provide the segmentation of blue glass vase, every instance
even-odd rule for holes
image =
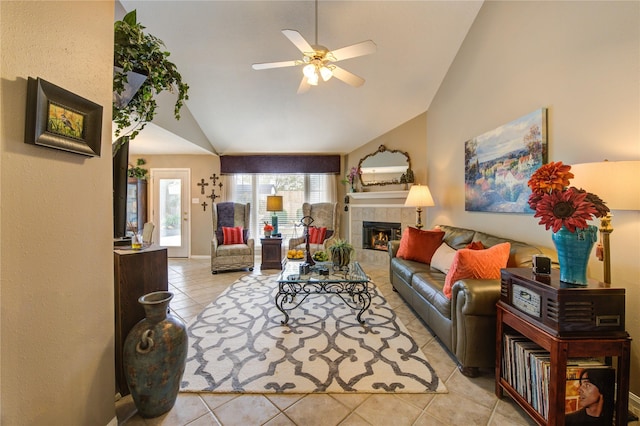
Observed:
[[[590,254],[594,244],[597,240],[598,227],[591,225],[583,229],[577,229],[574,233],[563,227],[551,236],[557,251],[560,268],[560,280],[566,283],[586,285],[588,283],[587,276],[587,267]]]

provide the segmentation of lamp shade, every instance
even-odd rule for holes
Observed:
[[[640,210],[640,161],[605,161],[601,162],[576,164],[571,166],[571,171],[575,176],[570,181],[571,186],[582,189],[601,198],[611,210]]]
[[[271,212],[282,211],[283,209],[283,197],[281,196],[273,195],[271,196],[267,196],[267,203],[266,210]]]
[[[404,205],[414,207],[424,207],[435,206],[435,204],[429,189],[427,185],[413,185],[410,189],[409,193],[407,197]]]

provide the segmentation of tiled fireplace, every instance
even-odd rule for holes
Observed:
[[[363,236],[369,231],[364,231],[364,227],[365,223],[377,223],[370,232],[375,235],[367,235],[367,241],[374,245],[378,239],[378,245],[382,246],[384,238],[380,239],[376,238],[380,232],[390,224],[395,225],[388,230],[391,239],[399,239],[401,235],[401,231],[408,226],[415,225],[416,215],[415,208],[411,207],[405,207],[401,204],[390,205],[376,204],[350,204],[348,216],[349,230],[349,239],[356,251],[356,259],[365,262],[373,262],[381,264],[388,264],[389,258],[386,250],[371,248],[365,248],[366,243],[363,245]],[[391,229],[398,230],[393,232]],[[374,241],[371,241],[372,236]]]

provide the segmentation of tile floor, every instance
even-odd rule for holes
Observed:
[[[134,426],[171,426],[240,425],[245,426],[264,425],[273,426],[392,425],[396,426],[413,425],[508,425],[535,425],[518,406],[507,397],[500,400],[495,396],[493,370],[483,371],[480,377],[471,379],[460,374],[453,360],[416,315],[392,289],[388,277],[387,265],[362,264],[364,268],[409,329],[436,371],[449,390],[448,394],[285,394],[248,394],[180,393],[174,407],[168,413],[153,419],[144,419],[138,415],[130,395],[115,402],[119,425]],[[174,295],[171,305],[173,312],[188,323],[229,285],[248,271],[211,274],[208,259],[169,259],[169,286]],[[252,274],[277,274],[275,270],[261,271],[257,268]]]

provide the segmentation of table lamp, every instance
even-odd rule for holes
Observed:
[[[278,216],[274,213],[283,210],[283,196],[272,195],[267,197],[267,202],[266,211],[273,212],[272,219],[272,224],[274,228],[272,236],[279,236],[278,227]]]
[[[605,161],[601,162],[576,164],[571,166],[571,172],[575,176],[571,181],[571,186],[584,189],[586,191],[599,196],[611,210],[640,210],[640,181],[638,177],[640,173],[640,161]],[[603,273],[603,282],[611,284],[610,253],[610,235],[613,231],[611,224],[612,216],[610,213],[600,219],[600,242],[602,249]]]
[[[416,207],[417,217],[416,228],[420,230],[423,226],[421,216],[422,211],[422,207],[436,206],[429,189],[426,185],[423,186],[418,184],[412,186],[407,197],[404,205],[411,207]]]

